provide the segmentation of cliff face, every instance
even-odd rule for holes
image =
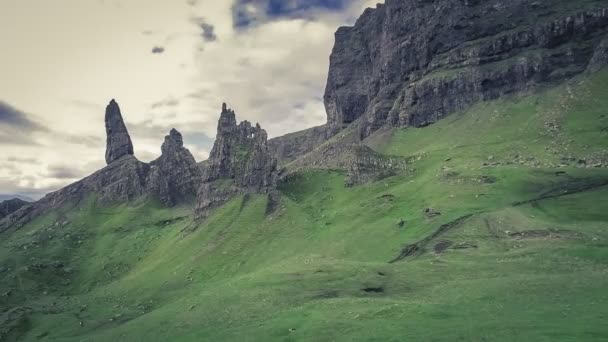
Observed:
[[[277,159],[269,147],[267,139],[267,133],[257,123],[254,127],[247,120],[237,124],[235,112],[223,104],[218,125],[216,139],[209,158],[205,164],[203,174],[204,183],[200,186],[197,203],[197,211],[199,216],[204,216],[207,210],[215,205],[223,202],[236,193],[269,193],[273,191],[276,185],[277,177]]]
[[[575,1],[541,0],[537,1],[521,0],[386,0],[385,4],[365,11],[353,27],[342,27],[335,34],[336,41],[330,60],[330,69],[324,98],[328,119],[328,135],[332,135],[352,123],[359,125],[361,138],[364,138],[383,125],[398,126],[422,126],[430,124],[451,113],[465,109],[473,103],[528,89],[545,83],[562,80],[583,72],[588,68],[606,63],[606,38],[608,34],[608,7],[604,1]]]

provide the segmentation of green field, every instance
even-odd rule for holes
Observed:
[[[406,156],[412,161],[408,172],[376,182],[350,188],[344,187],[344,172],[327,170],[302,171],[281,182],[282,199],[277,211],[267,215],[265,195],[241,195],[217,210],[203,223],[193,222],[190,208],[167,209],[149,201],[104,208],[96,204],[94,195],[76,207],[49,213],[19,230],[0,235],[0,340],[53,341],[603,341],[608,340],[608,90],[608,69],[600,73],[523,96],[483,103],[424,128],[383,131],[366,141],[373,149],[388,155]]]

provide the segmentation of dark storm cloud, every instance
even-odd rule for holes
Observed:
[[[280,18],[311,18],[311,12],[316,10],[319,11],[339,11],[345,9],[349,3],[355,0],[292,0],[288,1],[282,0],[239,0],[232,6],[233,26],[239,28],[244,28]]]
[[[42,126],[32,121],[28,118],[26,113],[23,112],[0,100],[0,125],[11,126],[20,129],[31,131],[44,131],[47,129]]]
[[[192,19],[193,24],[194,23],[200,28],[201,32],[200,34],[204,41],[207,42],[211,42],[216,41],[218,37],[215,33],[215,27],[207,22],[204,18],[200,17],[196,17]]]
[[[27,114],[0,100],[0,143],[4,144],[23,145],[39,145],[33,137],[33,133],[48,132],[49,130],[45,127],[29,119]]]

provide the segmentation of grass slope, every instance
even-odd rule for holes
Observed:
[[[608,126],[608,71],[528,96],[484,103],[426,128],[388,131],[371,138],[369,144],[382,153],[412,157],[411,172],[361,186],[346,189],[341,172],[313,171],[297,173],[282,184],[283,201],[277,211],[267,217],[265,196],[240,196],[214,212],[201,226],[191,220],[188,208],[166,209],[152,202],[100,208],[92,198],[76,210],[57,210],[19,230],[3,234],[0,244],[0,336],[5,340],[44,341],[364,341],[596,341],[608,339],[608,185],[608,169],[595,166],[606,162]],[[389,264],[413,243],[418,252]],[[433,217],[423,214],[426,207],[442,213]]]

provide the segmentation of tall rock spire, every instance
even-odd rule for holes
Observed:
[[[126,155],[134,155],[133,145],[122,117],[119,106],[113,98],[106,108],[105,117],[105,123],[107,136],[106,153],[105,157],[108,165]]]

